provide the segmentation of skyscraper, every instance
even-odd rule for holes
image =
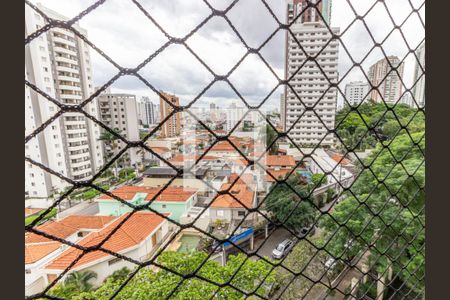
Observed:
[[[421,107],[425,106],[425,75],[422,70],[419,64],[416,59],[416,62],[413,83],[417,82],[415,86],[413,88],[413,94],[416,101],[419,106]],[[418,48],[416,51],[416,54],[421,66],[422,66],[425,71],[425,42],[422,42],[422,43]]]
[[[374,88],[378,86],[379,94],[376,89],[371,91],[369,98],[377,102],[396,103],[401,98],[402,92],[402,86],[401,79],[403,75],[404,63],[400,63],[399,57],[394,56],[388,56],[386,60],[386,58],[381,59],[370,67],[368,76],[371,84]],[[400,75],[400,77],[391,67],[389,63],[390,62],[394,68],[398,68],[397,70]]]
[[[245,111],[243,107],[239,107],[233,102],[226,110],[226,130],[228,133],[235,127],[238,122],[240,122],[244,115]],[[237,131],[243,126],[244,122],[243,119],[242,121],[238,126],[236,130]]]
[[[335,120],[337,93],[336,87],[330,87],[330,83],[337,83],[338,79],[337,61],[338,57],[338,40],[334,39],[329,42],[333,34],[339,34],[339,28],[331,28],[332,32],[329,31],[315,8],[309,8],[305,10],[306,0],[295,0],[288,5],[288,22],[296,20],[290,28],[300,44],[300,47],[291,35],[287,35],[286,46],[286,76],[290,81],[294,91],[289,88],[285,88],[285,122],[282,126],[288,130],[293,126],[290,132],[291,137],[296,143],[315,145],[319,143],[326,146],[334,144],[334,138],[332,134],[327,135],[328,129],[333,129]],[[331,1],[323,1],[316,7],[323,15],[326,22],[330,22],[331,6]],[[315,56],[321,50],[315,61],[305,61]],[[308,109],[314,105],[314,112]],[[303,15],[296,19],[299,14]]]
[[[128,141],[138,141],[139,139],[138,117],[137,112],[136,96],[134,95],[118,93],[111,93],[109,88],[99,95],[98,99],[100,111],[100,120],[111,129],[117,129]],[[137,153],[138,148],[132,148],[126,151],[127,155],[123,161],[128,165],[134,165],[140,161],[139,157]],[[120,140],[114,154],[113,151],[107,143],[104,144],[106,151],[115,155],[126,145]]]
[[[158,112],[157,105],[156,105],[151,101],[149,97],[141,97],[140,101],[137,103],[138,113],[139,120],[142,122],[142,125],[149,125],[156,124],[158,120]]]
[[[350,105],[354,106],[359,104],[366,100],[369,92],[369,84],[362,81],[352,81],[354,82],[349,82],[345,87],[345,95],[346,99]]]
[[[171,105],[167,103],[166,100],[172,103],[175,107],[180,105],[178,97],[167,93],[161,92],[161,94],[165,97],[165,101],[162,96],[160,99],[160,110],[161,122],[164,122],[161,127],[161,137],[172,137],[180,135],[181,125],[181,113],[176,113],[172,115],[169,119],[165,120],[166,117],[172,113],[173,109]]]
[[[46,93],[62,103],[68,105],[77,105],[90,96],[94,91],[92,80],[92,70],[88,45],[72,32],[62,28],[54,27],[42,34],[27,45],[25,50],[26,78]],[[41,153],[39,157],[42,163],[48,163],[50,167],[75,180],[86,180],[103,165],[103,155],[101,143],[98,139],[100,132],[99,126],[79,112],[66,112],[44,130],[39,138],[38,149],[31,150]],[[25,95],[30,97],[27,101],[30,108],[28,112],[36,124],[33,125],[26,121],[26,125],[37,126],[56,113],[57,107],[40,95],[30,90]],[[45,19],[31,8],[26,5],[25,32],[27,36],[47,24]],[[94,117],[98,117],[97,99],[94,99],[82,109]],[[46,181],[46,187],[38,193],[45,197],[52,191],[59,189],[60,185]],[[41,5],[37,6],[50,17],[55,19],[66,20],[67,18]],[[87,32],[74,23],[75,28],[87,37]],[[56,167],[51,166],[56,162]]]

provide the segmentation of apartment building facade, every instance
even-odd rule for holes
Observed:
[[[112,128],[120,132],[120,134],[130,141],[139,141],[139,135],[138,118],[136,97],[135,95],[119,93],[111,93],[109,87],[106,91],[99,95],[98,100],[100,112],[100,118],[102,122],[110,128]],[[137,153],[139,148],[130,148],[124,158],[125,165],[134,165],[140,162],[140,157]],[[116,149],[112,149],[110,145],[104,144],[106,153],[115,155],[124,147],[126,146],[124,142],[119,141]]]
[[[181,128],[181,113],[176,113],[172,115],[166,120],[164,119],[168,116],[173,112],[173,108],[166,100],[171,103],[175,106],[179,106],[180,104],[178,96],[173,95],[163,92],[160,93],[166,98],[160,97],[160,114],[161,122],[164,122],[161,127],[161,138],[179,136]]]
[[[354,106],[358,105],[367,99],[368,94],[370,89],[369,84],[362,81],[352,81],[354,82],[349,82],[345,87],[345,97],[349,105]]]
[[[63,28],[54,27],[36,38],[25,47],[25,73],[28,80],[50,96],[60,102],[67,105],[77,105],[87,98],[94,92],[92,76],[92,69],[88,45],[72,32]],[[49,126],[39,138],[37,144],[38,148],[29,146],[29,156],[39,157],[41,162],[69,177],[76,180],[88,180],[103,164],[102,144],[98,140],[101,128],[82,114],[77,112],[66,112]],[[56,113],[59,108],[34,91],[28,90],[25,96],[28,107],[26,126],[38,126]],[[45,19],[31,8],[26,5],[25,34],[27,36],[46,25]],[[65,186],[52,179],[44,181],[45,188],[29,190],[31,196],[46,197],[54,191]],[[98,117],[98,106],[95,99],[82,108],[93,117]],[[53,19],[66,20],[67,18],[41,5],[37,5],[43,12]],[[87,31],[76,24],[72,25],[81,33],[87,37]],[[32,187],[33,179],[30,179],[29,187]],[[34,182],[35,186],[44,182]]]
[[[369,98],[377,102],[384,102],[392,104],[397,102],[401,99],[402,93],[402,85],[401,80],[403,76],[404,64],[397,56],[389,56],[386,58],[381,59],[371,66],[369,69],[368,77],[370,82],[373,87],[378,87],[378,92],[376,89],[372,90]],[[391,68],[397,68],[397,72],[396,72]]]
[[[302,144],[331,146],[334,142],[334,136],[327,131],[334,128],[336,110],[337,94],[336,88],[329,85],[338,82],[338,57],[339,45],[338,40],[333,39],[328,43],[333,34],[339,34],[339,28],[331,28],[332,33],[325,25],[321,17],[314,8],[305,9],[306,2],[297,0],[288,5],[288,22],[295,21],[290,28],[295,37],[300,42],[300,47],[291,35],[286,36],[286,75],[294,89],[286,88],[284,100],[285,118],[284,129],[290,130],[289,135],[297,143]],[[331,18],[331,1],[326,1],[318,4],[317,8],[321,10],[324,20],[329,22]],[[315,60],[308,60],[319,52],[321,52]],[[301,13],[301,17],[296,16]]]
[[[159,122],[159,110],[158,105],[154,104],[150,99],[149,97],[141,97],[137,104],[138,116],[141,124],[147,126],[151,125],[156,124]]]
[[[425,70],[425,42],[423,42],[416,51],[416,55],[419,61],[418,63],[416,60],[413,83],[417,83],[413,88],[413,92],[414,98],[418,105],[421,107],[425,106],[425,74],[421,75]],[[424,71],[421,71],[423,67]]]

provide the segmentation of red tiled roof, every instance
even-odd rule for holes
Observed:
[[[120,227],[102,246],[105,249],[118,253],[137,245],[144,241],[165,219],[157,214],[146,212],[137,212],[126,221]],[[103,241],[109,233],[117,227],[117,225],[130,213],[126,213],[114,221],[114,222],[98,232],[93,232],[88,235],[78,243],[81,246],[87,247],[96,245]],[[75,248],[69,248],[46,266],[45,269],[55,269],[64,270],[83,252]],[[110,255],[101,251],[94,251],[88,253],[81,258],[73,267],[74,268],[87,264]]]
[[[41,243],[25,244],[25,264],[31,264],[36,262],[53,252],[58,249],[61,245],[61,243],[57,242],[53,242]]]
[[[115,217],[109,216],[93,216],[75,215],[71,215],[59,220],[46,222],[45,224],[41,225],[36,228],[38,230],[57,237],[63,239],[68,237],[78,231],[82,229],[100,229],[110,222],[115,219]],[[27,233],[25,236],[25,243],[38,243],[49,242],[53,240],[51,240],[43,236],[33,233]]]
[[[280,169],[282,170],[267,169],[267,172],[269,173],[274,177],[281,180],[285,178],[291,171],[293,169]],[[268,182],[275,182],[275,180],[268,174],[266,174],[265,176],[265,180]]]
[[[36,214],[37,213],[41,211],[42,210],[44,209],[40,208],[25,208],[25,217]]]
[[[231,145],[229,141],[221,141],[217,143],[209,150],[212,151],[228,151],[232,152],[237,150]],[[238,149],[240,144],[236,143],[233,140],[233,143]]]
[[[174,164],[181,163],[182,163],[186,160],[193,160],[194,162],[201,156],[197,155],[194,156],[192,155],[187,156],[182,154],[177,154],[168,161]],[[204,161],[203,160],[207,161],[208,160],[217,160],[218,158],[217,156],[207,155],[206,155],[200,160]]]
[[[346,165],[351,164],[351,161],[349,159],[345,158],[343,158],[343,155],[338,154],[334,154],[330,157],[334,160],[339,163],[339,161],[342,165]],[[342,158],[342,162],[341,160]]]
[[[151,147],[150,149],[157,153],[157,154],[162,155],[160,154],[164,154],[171,151],[170,150],[170,149],[166,147]]]
[[[148,193],[145,200],[150,201],[162,188],[155,187],[137,186],[122,186],[112,191],[112,194],[117,196],[124,200],[128,201],[132,200],[137,193]],[[174,202],[185,202],[193,195],[198,191],[195,189],[191,189],[179,187],[167,187],[162,193],[158,195],[155,201]],[[114,198],[104,194],[97,199],[99,200],[111,200]]]
[[[244,173],[246,174],[239,175],[235,173],[233,173],[229,175],[228,181],[230,184],[232,183],[238,178],[236,182],[236,184],[250,184],[254,183],[253,176],[252,174]]]
[[[267,155],[266,158],[266,165],[269,166],[281,166],[294,167],[295,165],[295,161],[293,156],[291,155]]]
[[[253,208],[253,200],[254,192],[250,188],[250,187],[245,184],[241,184],[235,183],[231,189],[230,192],[234,197],[244,204],[246,208]],[[229,194],[220,195],[211,203],[210,207],[215,208],[242,208],[244,207]],[[225,190],[229,188],[231,184],[226,183],[221,186],[221,190]]]

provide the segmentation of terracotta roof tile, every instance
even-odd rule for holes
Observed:
[[[36,262],[53,252],[58,249],[61,245],[61,243],[57,242],[48,242],[48,243],[26,244],[25,245],[25,264],[31,264]]]
[[[153,197],[163,188],[140,186],[121,186],[111,193],[122,199],[128,201],[132,200],[137,193],[147,193],[146,200],[149,201],[153,199]],[[193,195],[198,191],[195,189],[191,189],[179,187],[167,187],[154,201],[177,202],[185,202]],[[109,196],[104,194],[97,199],[100,200],[112,200],[113,198]]]
[[[293,156],[291,155],[267,155],[266,158],[266,165],[269,166],[279,166],[294,167],[295,165],[295,161]]]
[[[59,220],[46,222],[46,223],[37,227],[36,229],[59,238],[64,239],[68,237],[78,231],[82,229],[100,229],[115,219],[115,217],[109,216],[93,216],[75,215],[71,215]],[[25,236],[25,243],[38,243],[49,242],[53,240],[51,240],[43,236],[33,233],[27,233]]]
[[[253,201],[254,193],[248,185],[244,184],[235,183],[229,192],[237,199],[245,205],[245,208],[253,208]],[[229,194],[228,194],[218,196],[211,204],[210,207],[217,208],[242,208],[244,207]],[[226,183],[221,186],[221,190],[225,190],[229,188],[231,184]]]
[[[134,214],[103,244],[102,248],[118,253],[123,251],[139,244],[147,238],[165,219],[157,214],[146,212],[139,212]],[[124,214],[109,225],[98,232],[93,232],[88,235],[78,243],[81,246],[88,247],[96,245],[103,241],[109,233],[117,227],[117,225],[129,214]],[[63,270],[69,266],[83,252],[75,248],[69,248],[47,265],[45,269],[56,269]],[[101,251],[92,251],[83,256],[72,268],[75,268],[110,255]]]
[[[41,211],[42,210],[44,209],[40,208],[25,208],[25,217],[36,214],[37,213]]]
[[[291,171],[293,169],[280,169],[282,170],[267,169],[267,172],[277,179],[281,180],[285,178]],[[275,182],[275,180],[268,174],[265,175],[265,180],[268,182]]]

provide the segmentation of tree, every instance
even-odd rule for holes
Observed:
[[[277,220],[293,230],[297,230],[309,226],[314,222],[317,212],[310,202],[310,199],[306,197],[307,195],[307,187],[301,184],[301,181],[299,177],[295,175],[291,175],[286,182],[300,195],[297,195],[286,183],[278,184],[271,189],[274,189],[270,192],[265,201],[265,208],[272,213]]]
[[[81,293],[92,291],[93,285],[90,281],[93,279],[97,278],[97,274],[89,269],[84,271],[77,271],[69,273],[64,281],[64,282],[58,284],[50,290],[50,295],[63,298],[68,299]]]
[[[214,260],[208,260],[195,274],[215,283],[210,283],[195,277],[191,277],[185,280],[180,276],[164,269],[156,271],[146,268],[140,269],[115,298],[119,300],[138,299],[165,299],[173,292],[171,299],[209,299],[217,292],[215,299],[241,299],[245,296],[240,292],[228,286],[220,288],[215,284],[224,284],[231,280],[231,285],[246,292],[255,292],[259,297],[252,297],[255,299],[261,297],[267,298],[270,290],[269,286],[275,282],[274,274],[271,270],[271,265],[262,260],[256,261],[247,258],[242,254],[230,256],[226,265],[222,266]],[[157,258],[158,263],[171,270],[185,276],[192,274],[207,258],[207,253],[196,251],[185,253],[166,251]],[[106,282],[96,290],[78,295],[74,294],[68,298],[74,300],[109,299],[114,292],[122,285],[123,279],[115,280],[109,277]],[[264,278],[264,284],[257,288]],[[236,276],[231,279],[236,272]],[[182,284],[176,288],[179,283]]]
[[[277,141],[273,143],[273,145],[270,144],[277,139],[278,133],[268,124],[264,127],[263,128],[263,133],[265,136],[266,147],[267,146],[271,145],[271,146],[269,149],[269,154],[276,154],[278,151],[278,143]]]
[[[105,282],[109,279],[114,280],[112,281],[124,280],[128,277],[131,272],[129,268],[125,267],[115,271],[109,276],[105,279],[104,283]]]
[[[118,147],[118,142],[119,138],[115,135],[110,132],[105,130],[106,131],[102,131],[98,139],[100,141],[102,141],[107,145],[111,147],[112,152],[110,153],[107,152],[107,157],[110,158],[117,153],[116,152],[116,151]],[[117,177],[118,167],[118,160],[120,159],[118,159],[114,161],[114,176]],[[116,128],[112,130],[117,134],[121,134],[120,130]]]

